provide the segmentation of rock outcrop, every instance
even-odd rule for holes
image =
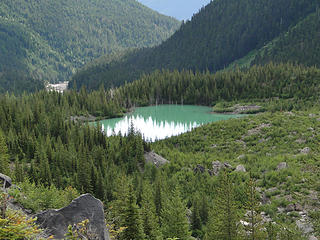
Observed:
[[[220,171],[223,169],[232,169],[233,171],[233,168],[229,163],[225,162],[226,163],[222,163],[219,161],[215,161],[213,162],[212,163],[212,168],[213,174],[217,176],[218,174],[219,176]]]
[[[203,174],[206,170],[204,166],[203,168],[203,166],[198,164],[194,169],[194,171],[193,169],[194,173],[199,173]]]
[[[152,151],[150,152],[148,152],[144,154],[145,161],[148,163],[152,163],[153,164],[157,167],[159,167],[167,163],[169,163],[169,161],[161,156]]]
[[[6,175],[0,173],[0,182],[2,185],[3,190],[7,188],[11,187],[12,183],[12,181],[10,177]]]
[[[47,210],[36,215],[37,219],[37,223],[40,227],[44,229],[45,234],[49,236],[53,235],[55,239],[64,239],[64,237],[67,232],[69,225],[73,226],[87,219],[89,220],[88,228],[91,236],[93,236],[92,240],[93,239],[104,240],[110,240],[110,238],[106,226],[104,215],[103,205],[101,201],[95,198],[89,194],[84,194],[72,201],[71,204],[63,208],[56,210]]]
[[[238,165],[235,170],[237,172],[246,172],[246,167],[245,169],[244,165]]]
[[[278,171],[288,168],[288,164],[286,162],[283,162],[279,163],[277,167],[277,171]]]
[[[309,154],[311,150],[309,147],[304,147],[306,148],[301,149],[300,153],[303,154]]]

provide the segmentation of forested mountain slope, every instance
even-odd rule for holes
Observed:
[[[254,66],[248,70],[220,71],[215,74],[171,71],[156,72],[118,89],[87,92],[83,87],[80,91],[67,91],[63,93],[43,91],[18,97],[8,94],[0,94],[0,171],[10,176],[19,187],[9,193],[26,208],[35,211],[51,208],[58,208],[72,196],[88,192],[103,200],[107,210],[107,222],[113,224],[115,230],[123,231],[118,239],[180,239],[189,240],[191,235],[203,240],[220,239],[231,229],[237,239],[252,239],[252,231],[260,234],[255,239],[303,240],[307,239],[296,226],[302,222],[314,229],[308,232],[319,238],[320,208],[319,204],[320,120],[319,109],[320,69],[289,64]],[[101,117],[114,117],[126,111],[133,105],[151,104],[157,101],[197,104],[209,104],[221,100],[258,101],[267,106],[265,113],[206,125],[184,134],[150,144],[144,141],[140,133],[135,132],[132,125],[128,135],[107,137],[101,130],[101,126],[96,128],[76,120],[89,114]],[[152,150],[170,161],[160,168],[145,163],[144,153]],[[215,172],[217,161],[228,169]],[[251,221],[248,212],[255,212],[255,219]],[[132,221],[129,215],[134,215],[136,220]],[[247,222],[251,229],[247,228],[243,221]],[[234,213],[229,219],[227,212]]]
[[[281,36],[268,44],[259,51],[252,63],[253,64],[264,64],[270,61],[279,62],[291,62],[304,64],[310,66],[314,65],[318,67],[320,66],[320,61],[319,57],[320,53],[320,43],[319,39],[320,33],[320,12],[319,10],[316,12],[311,14],[306,18],[293,27],[287,32],[280,35]]]
[[[2,0],[0,5],[0,71],[5,73],[19,71],[37,79],[53,81],[58,80],[63,80],[75,72],[75,69],[80,67],[94,59],[103,55],[128,48],[152,46],[160,43],[167,38],[179,27],[180,23],[174,19],[157,13],[139,3],[134,0],[104,0],[88,1],[66,0],[49,1],[45,0]],[[7,78],[1,81],[3,87],[8,80]]]
[[[107,87],[114,85],[119,85],[126,81],[131,81],[137,78],[144,72],[150,72],[156,69],[178,69],[205,70],[216,71],[224,68],[234,61],[242,58],[252,51],[257,50],[261,48],[271,41],[287,31],[309,15],[315,12],[318,4],[318,0],[290,0],[292,1],[282,0],[278,1],[274,0],[215,0],[205,7],[189,21],[183,24],[179,30],[171,37],[166,41],[157,47],[144,49],[132,53],[127,55],[119,61],[101,64],[101,62],[90,68],[77,72],[69,86],[73,86],[75,82],[78,87],[85,85],[89,88],[96,88],[103,83]],[[91,73],[97,73],[92,76]]]

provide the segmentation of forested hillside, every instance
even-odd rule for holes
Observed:
[[[83,88],[78,92],[70,91],[63,93],[42,91],[18,97],[8,94],[0,96],[0,171],[11,176],[20,187],[12,190],[10,194],[26,207],[35,211],[42,209],[59,207],[74,195],[86,192],[92,193],[107,205],[107,219],[120,240],[137,239],[150,239],[161,240],[176,237],[187,240],[192,236],[207,240],[222,239],[230,230],[236,239],[258,239],[301,240],[306,239],[296,225],[297,221],[313,222],[315,236],[320,235],[319,188],[319,131],[320,125],[319,104],[320,70],[314,67],[309,68],[287,64],[269,64],[262,67],[254,67],[248,70],[200,74],[189,71],[157,72],[117,89],[88,92]],[[95,127],[79,122],[80,116],[87,117],[91,115],[105,118],[119,116],[133,106],[162,102],[179,102],[210,105],[224,100],[261,101],[269,112],[206,125],[183,135],[150,144],[144,141],[141,135],[131,127],[128,136],[105,137],[100,126]],[[171,162],[159,168],[145,163],[143,153],[153,149]],[[228,167],[216,174],[212,170],[216,160]],[[247,213],[254,212],[254,220]],[[238,165],[242,166],[240,171],[235,170]]]
[[[3,87],[10,84],[12,77],[20,83],[24,82],[13,74],[17,70],[35,79],[50,81],[66,80],[78,68],[98,57],[130,48],[152,46],[160,43],[167,38],[179,27],[180,23],[175,19],[161,15],[133,0],[108,0],[86,1],[67,0],[49,1],[44,0],[36,1],[19,0],[15,1],[5,0],[0,2],[0,72],[10,74],[11,78],[2,79],[1,86],[4,90],[13,90]]]
[[[73,78],[69,86],[76,84],[77,87],[84,85],[91,89],[97,88],[102,84],[107,87],[120,85],[126,81],[131,81],[138,78],[144,72],[148,73],[158,69],[176,69],[180,70],[184,69],[206,71],[204,70],[216,71],[224,68],[236,60],[241,59],[254,50],[258,50],[274,39],[287,32],[290,28],[294,26],[309,15],[315,12],[318,4],[318,0],[294,0],[290,1],[262,0],[257,1],[253,0],[218,0],[212,2],[204,8],[189,21],[183,24],[179,30],[171,37],[166,41],[157,47],[144,49],[125,55],[121,60],[108,63],[97,63],[96,65],[78,72]]]
[[[287,62],[300,63],[309,66],[320,66],[320,61],[319,56],[320,52],[320,43],[319,39],[320,31],[320,12],[318,9],[316,12],[311,14],[303,20],[299,22],[296,26],[292,27],[288,32],[284,33],[261,49],[251,64],[264,64],[270,61],[279,62]]]
[[[223,71],[213,74],[188,71],[157,71],[138,80],[120,87],[118,90],[123,98],[128,98],[128,103],[127,107],[134,105],[151,105],[161,103],[198,104],[210,106],[219,101],[229,101],[262,99],[279,98],[283,99],[300,98],[318,101],[320,94],[320,72],[318,68],[313,67],[307,68],[302,66],[289,64],[276,64],[270,63],[264,66],[254,66],[249,69],[230,71]]]

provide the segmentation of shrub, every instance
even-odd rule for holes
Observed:
[[[10,195],[14,197],[16,201],[23,205],[25,208],[30,209],[35,212],[45,209],[52,208],[59,208],[63,207],[67,205],[75,198],[79,196],[79,194],[73,187],[69,187],[64,190],[60,190],[53,186],[47,187],[40,184],[36,186],[35,184],[28,181],[23,181],[19,186],[20,190],[17,188],[10,190]]]

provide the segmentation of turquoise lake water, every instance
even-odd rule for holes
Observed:
[[[135,109],[134,112],[127,114],[123,117],[99,121],[102,126],[103,131],[109,136],[121,132],[122,135],[127,134],[132,122],[136,131],[139,131],[147,141],[153,141],[162,139],[181,134],[207,123],[239,117],[239,115],[212,114],[212,108],[203,106],[183,105],[157,105],[159,106],[140,107]]]

